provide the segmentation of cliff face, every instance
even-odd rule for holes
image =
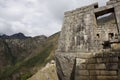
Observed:
[[[13,60],[14,58],[10,52],[10,51],[5,41],[4,40],[0,40],[0,67],[1,69],[8,65],[9,63],[9,65],[13,63],[14,61]]]
[[[40,70],[30,78],[26,80],[58,80],[56,69],[56,67],[55,62],[51,62],[49,63],[45,66],[45,67]]]
[[[0,42],[0,55],[1,53],[0,58],[1,56],[0,60],[1,64],[0,65],[1,68],[5,67],[5,66],[14,64],[18,61],[20,61],[24,59],[30,55],[32,55],[35,49],[41,46],[42,48],[42,46],[45,42],[47,38],[46,36],[42,36],[31,38],[33,37],[29,38],[24,36],[24,39],[22,36],[15,34],[17,36],[12,37],[14,36],[9,36],[9,38],[4,36],[1,37]]]

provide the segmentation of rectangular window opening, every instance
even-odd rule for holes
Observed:
[[[96,20],[98,25],[101,25],[106,23],[110,21],[111,20],[113,24],[116,24],[117,23],[116,20],[114,9],[115,8],[111,8],[106,10],[100,11],[95,13]]]

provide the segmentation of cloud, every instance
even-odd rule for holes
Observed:
[[[1,9],[0,16],[0,33],[13,34],[18,32],[22,32],[26,35],[30,36],[43,35],[43,34],[48,36],[58,31],[60,31],[64,15],[64,12],[70,10],[74,9],[78,7],[84,6],[95,2],[100,2],[100,5],[104,5],[107,0],[74,0],[68,0],[70,1],[64,0],[0,0],[0,11]]]

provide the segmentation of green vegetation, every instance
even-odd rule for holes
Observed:
[[[39,51],[41,52],[36,51],[39,52],[35,55],[26,60],[22,60],[16,63],[14,64],[16,65],[9,66],[4,69],[0,72],[0,80],[12,80],[13,76],[19,75],[19,77],[17,77],[17,80],[25,80],[30,77],[36,72],[31,70],[33,70],[34,67],[34,69],[38,67],[40,68],[42,67],[47,63],[54,58],[53,56],[56,48],[57,46],[57,42],[59,35],[59,33],[58,33],[54,34],[55,35],[49,37],[46,42],[43,46],[45,47]]]
[[[28,79],[29,80],[37,80],[35,79],[44,80],[49,80],[47,79],[52,80],[58,80],[56,69],[56,68],[55,64],[48,64],[46,67],[42,68],[42,72],[40,69],[38,72]]]
[[[21,75],[18,79],[19,80],[25,80],[32,76],[31,72],[27,72],[27,73]]]

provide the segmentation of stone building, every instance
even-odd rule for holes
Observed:
[[[106,4],[108,5],[100,7],[99,8],[98,3],[91,4],[91,5],[75,9],[76,10],[65,12],[65,14],[64,21],[58,44],[58,48],[55,55],[56,59],[57,70],[59,79],[62,80],[120,80],[120,64],[119,66],[120,60],[119,61],[120,57],[119,50],[120,49],[119,45],[120,37],[120,0],[111,0]]]

